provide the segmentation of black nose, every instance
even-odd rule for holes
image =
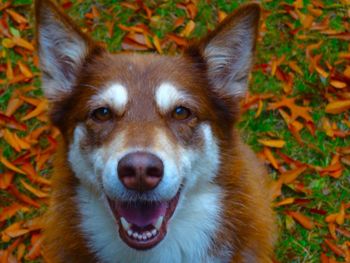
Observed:
[[[157,186],[161,180],[163,176],[164,167],[162,161],[158,157],[153,154],[145,152],[135,152],[126,155],[119,161],[117,170],[119,178],[125,187],[129,189],[138,191],[143,192],[151,190]]]

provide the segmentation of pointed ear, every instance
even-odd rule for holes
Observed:
[[[210,33],[196,45],[191,46],[187,51],[190,56],[199,56],[205,62],[207,70],[207,74],[211,85],[219,94],[225,97],[242,97],[246,92],[250,70],[252,65],[258,31],[259,20],[260,16],[260,8],[259,4],[253,3],[241,7],[222,21],[215,30]]]
[[[70,92],[75,83],[77,76],[84,62],[91,52],[97,47],[89,37],[82,33],[74,23],[53,3],[49,0],[35,0],[36,29],[36,35],[38,46],[38,53],[40,61],[40,65],[43,75],[42,74],[43,89],[46,96],[52,100],[57,100],[61,97]]]

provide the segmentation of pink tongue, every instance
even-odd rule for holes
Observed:
[[[151,224],[155,224],[158,218],[165,215],[168,206],[166,202],[146,203],[139,202],[137,203],[122,203],[118,205],[117,209],[120,216],[125,218],[128,222],[140,227],[144,227]]]

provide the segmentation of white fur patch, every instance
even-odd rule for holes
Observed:
[[[188,96],[185,92],[180,90],[173,85],[173,84],[166,82],[160,85],[157,89],[155,95],[155,99],[158,107],[161,112],[164,113],[170,110],[178,104],[185,100]]]
[[[91,169],[97,179],[103,186],[105,193],[95,187],[93,190],[90,184],[83,184],[78,187],[77,196],[77,202],[82,218],[80,227],[88,242],[89,247],[94,251],[101,262],[164,263],[190,263],[194,262],[209,263],[220,262],[226,258],[226,253],[215,258],[208,254],[213,241],[214,236],[220,225],[222,189],[213,183],[213,179],[216,175],[219,164],[219,153],[216,140],[209,125],[203,123],[200,127],[204,143],[202,149],[176,149],[169,147],[169,142],[163,133],[158,134],[159,144],[151,150],[164,161],[165,175],[156,190],[158,198],[169,198],[175,195],[182,181],[184,184],[176,210],[168,223],[168,232],[164,239],[154,248],[144,251],[135,250],[126,245],[119,237],[118,226],[106,202],[105,194],[117,197],[128,197],[123,195],[124,188],[119,181],[116,172],[116,166],[120,157],[136,149],[121,150],[122,153],[115,154],[105,151],[101,148],[88,154],[90,156],[80,156],[77,146],[78,142],[82,135],[80,129],[76,129],[74,142],[71,147],[70,162],[78,161],[76,165],[72,165],[74,172],[83,172],[82,169]],[[78,162],[84,159],[94,168],[87,168],[90,166],[79,167]],[[123,139],[119,139],[116,143],[116,152]],[[87,181],[91,181],[90,174],[85,172]]]
[[[102,104],[107,104],[114,108],[118,113],[123,113],[127,104],[128,100],[128,93],[126,87],[118,83],[114,83],[109,86],[109,87],[105,88],[102,92],[96,95],[91,98],[91,102],[97,104],[95,103]]]
[[[70,28],[68,28],[61,22],[57,20],[53,14],[46,10],[46,14],[42,14],[43,18],[41,24],[39,24],[38,33],[40,45],[39,51],[40,61],[40,66],[43,71],[49,73],[49,77],[47,74],[43,74],[43,84],[42,86],[46,96],[51,100],[55,100],[63,94],[71,91],[76,77],[75,69],[79,68],[82,61],[88,50],[87,45],[82,37]]]

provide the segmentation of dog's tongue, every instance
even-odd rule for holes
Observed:
[[[160,216],[164,216],[166,214],[167,206],[167,202],[154,202],[150,203],[140,202],[134,203],[122,203],[118,205],[118,212],[120,216],[125,218],[128,222],[140,227],[144,227],[151,224],[155,224],[157,220]]]

